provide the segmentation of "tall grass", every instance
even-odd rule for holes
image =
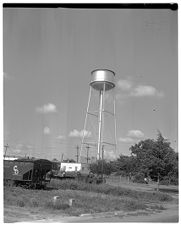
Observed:
[[[94,184],[86,184],[86,183],[74,180],[54,180],[50,183],[53,188],[65,190],[67,189],[74,190],[78,190],[92,192],[101,193],[109,195],[117,196],[122,197],[130,197],[138,200],[155,201],[162,201],[160,202],[167,201],[171,201],[173,198],[169,195],[164,193],[158,192],[135,191],[135,190],[125,188],[112,186],[107,184],[102,184],[98,185]]]
[[[49,212],[56,214],[60,214],[79,215],[83,213],[92,213],[114,211],[125,210],[127,211],[141,209],[146,209],[147,205],[140,201],[132,199],[128,197],[119,197],[111,196],[99,193],[82,191],[78,190],[56,190],[48,191],[36,190],[38,191],[32,190],[28,190],[20,188],[8,188],[5,192],[5,205],[18,206],[22,208],[26,208],[39,211]],[[75,199],[75,203],[71,206],[67,205],[70,198]],[[52,198],[55,196],[59,196],[58,202],[54,203]],[[20,194],[18,196],[14,196],[14,193]]]
[[[4,205],[18,206],[22,208],[27,208],[33,210],[42,211],[46,213],[47,211],[56,214],[60,214],[79,215],[83,213],[90,213],[125,210],[128,211],[142,210],[147,208],[149,203],[151,202],[159,204],[154,206],[155,209],[163,209],[159,202],[168,201],[172,199],[169,195],[163,193],[155,192],[148,192],[136,191],[119,187],[114,187],[110,185],[104,184],[99,185],[93,184],[88,184],[80,182],[73,180],[52,180],[50,185],[52,189],[46,190],[31,190],[25,189],[18,187],[7,187],[4,191]],[[59,201],[55,204],[53,201],[53,196],[59,196]],[[75,203],[71,206],[68,205],[69,199],[75,199]]]

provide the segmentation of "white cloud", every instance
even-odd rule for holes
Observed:
[[[129,91],[132,87],[132,82],[129,80],[122,80],[120,79],[117,84],[120,89],[124,91]]]
[[[128,131],[128,132],[127,136],[131,138],[138,138],[136,139],[143,138],[144,137],[144,133],[142,131],[138,130],[132,130]]]
[[[22,150],[18,149],[13,149],[13,152],[17,154],[21,153]]]
[[[33,147],[32,145],[24,144],[20,143],[16,145],[14,146],[16,147],[12,148],[13,153],[19,154],[20,153],[25,153],[23,152],[28,153],[30,153],[32,151]]]
[[[75,129],[69,133],[69,136],[72,137],[79,137],[80,134],[78,130]]]
[[[55,138],[61,140],[66,138],[65,137],[65,136],[60,135]]]
[[[115,160],[116,158],[115,152],[112,150],[110,151],[104,151],[104,159]]]
[[[49,104],[46,104],[40,107],[37,107],[36,110],[38,113],[52,113],[57,112],[57,110],[55,105],[51,103],[47,103]]]
[[[144,137],[144,133],[142,131],[138,130],[129,130],[126,137],[120,137],[119,140],[120,142],[125,143],[131,143],[135,142],[139,139],[142,139]]]
[[[125,143],[130,143],[134,142],[134,139],[130,138],[131,137],[126,137],[124,138],[120,137],[119,140],[120,142]]]
[[[132,91],[130,95],[133,96],[139,97],[146,96],[150,96],[163,97],[163,93],[158,91],[155,87],[151,86],[143,85],[138,85],[140,86],[136,86]]]
[[[91,132],[86,130],[83,130],[79,131],[75,129],[69,133],[69,136],[72,137],[84,137],[82,136],[86,137],[90,137],[91,136]]]
[[[46,134],[50,134],[50,128],[48,127],[44,127],[43,133]]]
[[[81,130],[80,133],[80,137],[86,136],[84,137],[90,137],[91,136],[91,132],[86,130]]]
[[[134,82],[128,79],[122,79],[118,81],[117,85],[118,89],[118,94],[117,92],[116,98],[123,101],[124,100],[128,97],[156,97],[160,98],[164,96],[164,93],[160,91],[158,91],[155,87],[148,85],[138,85],[134,84]]]

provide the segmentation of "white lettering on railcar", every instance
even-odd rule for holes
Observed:
[[[17,166],[16,164],[13,168],[14,172],[14,175],[18,175],[19,173],[19,171]]]

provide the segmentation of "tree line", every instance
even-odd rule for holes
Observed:
[[[130,152],[130,156],[120,155],[116,160],[112,161],[99,160],[97,163],[90,164],[90,169],[93,173],[100,174],[102,173],[106,175],[114,174],[128,177],[136,182],[144,182],[144,178],[148,178],[153,181],[158,181],[163,184],[178,184],[178,153],[176,153],[170,145],[170,142],[164,138],[160,132],[158,132],[156,140],[150,139],[143,140],[134,145],[129,148]]]

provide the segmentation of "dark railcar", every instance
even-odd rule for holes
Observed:
[[[43,159],[19,159],[12,161],[8,160],[4,160],[4,178],[5,184],[12,185],[20,185],[24,187],[33,188],[44,188],[49,181],[50,183],[51,176],[52,164],[49,160]]]

